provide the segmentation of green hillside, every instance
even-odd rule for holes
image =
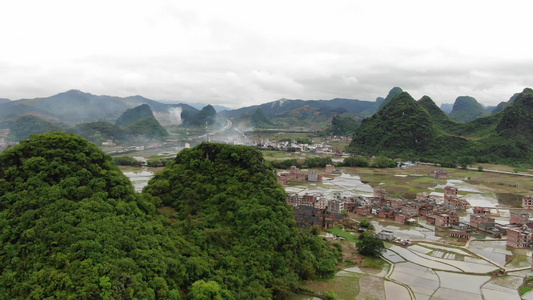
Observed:
[[[326,131],[328,135],[339,136],[352,136],[355,132],[355,131],[360,125],[358,121],[351,117],[338,115],[332,118],[331,127]]]
[[[116,125],[121,127],[129,134],[134,137],[150,139],[159,139],[168,136],[168,133],[155,118],[149,105],[143,104],[134,108],[126,110],[116,121]]]
[[[295,223],[292,210],[285,202],[285,192],[277,182],[275,171],[264,160],[260,152],[250,147],[207,143],[203,143],[192,149],[186,149],[179,153],[174,162],[150,181],[144,192],[160,199],[162,207],[170,207],[176,211],[172,216],[173,227],[188,241],[200,248],[212,258],[214,271],[213,280],[223,282],[234,294],[239,299],[253,299],[278,297],[284,294],[297,282],[298,278],[309,279],[331,275],[335,270],[336,258],[324,245],[319,237],[310,238],[301,234]]]
[[[106,122],[100,121],[98,122],[85,123],[77,124],[72,130],[74,133],[85,138],[94,143],[99,144],[108,140],[126,140],[129,138],[127,132],[119,127],[113,124]]]
[[[169,136],[168,132],[164,129],[154,117],[145,117],[147,118],[140,119],[135,122],[130,124],[124,128],[126,132],[135,137],[138,137],[150,139],[160,139]]]
[[[147,104],[143,104],[134,108],[128,109],[116,120],[115,125],[125,127],[134,123],[142,119],[150,117],[154,117],[151,108]]]
[[[0,154],[0,295],[0,299],[267,299],[284,297],[302,280],[331,276],[335,271],[339,253],[331,250],[322,239],[297,229],[292,210],[286,203],[283,188],[277,183],[275,174],[258,151],[250,147],[213,144],[202,144],[195,148],[184,150],[164,171],[153,178],[142,194],[135,193],[131,184],[106,154],[86,140],[71,134],[55,132],[34,136]]]
[[[222,120],[212,105],[207,105],[195,115],[191,116],[186,119],[184,117],[184,124],[190,126],[205,126],[206,124],[209,126],[219,126],[223,124]]]
[[[0,299],[181,299],[182,290],[201,278],[206,269],[204,260],[210,260],[198,249],[191,246],[156,217],[154,206],[135,193],[129,181],[106,155],[94,145],[72,134],[56,133],[46,133],[24,141],[0,154],[0,279]]]
[[[45,120],[41,118],[31,115],[24,115],[16,120],[10,128],[10,134],[8,138],[9,140],[18,141],[28,139],[31,134],[40,134],[53,131],[63,131],[60,127]]]
[[[453,106],[453,111],[448,115],[454,120],[460,122],[468,122],[474,120],[478,118],[485,117],[491,115],[490,113],[477,102],[475,98],[467,96],[459,96],[456,100]]]
[[[372,117],[364,120],[356,132],[350,147],[350,152],[371,155],[385,154],[393,156],[397,155],[418,158],[430,159],[434,161],[444,160],[453,162],[462,156],[468,156],[479,162],[522,163],[531,163],[533,142],[533,93],[531,89],[525,89],[517,98],[500,113],[490,116],[476,119],[466,123],[461,123],[453,121],[440,110],[429,97],[424,96],[420,101],[416,102],[406,93],[399,94]],[[420,109],[424,110],[426,114],[420,113]]]
[[[498,113],[502,111],[509,105],[515,101],[519,94],[517,93],[516,93],[506,102],[501,102],[493,109],[491,113],[493,114],[493,115]]]
[[[381,108],[385,106],[388,103],[397,95],[403,92],[403,90],[399,87],[393,87],[389,92],[388,94],[383,100],[380,104],[379,108]]]
[[[427,151],[430,141],[435,137],[435,130],[429,113],[420,105],[405,91],[397,95],[373,116],[363,120],[360,127],[357,129],[350,146],[353,152],[360,152],[365,154],[380,153],[398,153],[409,152],[413,154],[420,154]]]
[[[250,120],[250,125],[259,128],[267,128],[272,127],[275,125],[266,117],[261,108],[259,108],[251,115]]]

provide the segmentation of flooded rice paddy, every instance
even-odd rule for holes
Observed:
[[[144,187],[147,186],[148,182],[154,175],[154,173],[150,171],[144,170],[140,171],[130,172],[123,172],[123,173],[131,182],[136,192],[141,192]]]

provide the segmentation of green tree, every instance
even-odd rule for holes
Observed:
[[[354,167],[368,167],[369,165],[369,161],[368,159],[364,157],[359,156],[357,157],[349,157],[344,159],[342,164],[343,166]]]
[[[235,299],[229,291],[222,289],[218,283],[214,281],[210,281],[206,282],[204,280],[200,280],[193,283],[189,296],[191,300],[218,300]]]
[[[378,257],[381,253],[385,251],[385,249],[383,241],[375,237],[372,231],[364,231],[359,237],[360,242],[356,244],[359,252],[363,255],[367,256]]]
[[[467,165],[471,165],[475,163],[475,158],[472,156],[461,156],[457,159],[457,163],[461,168],[465,169],[469,166]]]
[[[374,226],[367,220],[369,219],[364,219],[360,222],[359,226],[363,228],[366,228],[370,230],[374,230]]]
[[[386,157],[380,156],[376,158],[373,160],[371,167],[378,168],[391,168],[396,167],[396,163],[391,159]]]

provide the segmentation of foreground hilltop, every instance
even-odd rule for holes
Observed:
[[[166,170],[151,180],[144,193],[136,194],[129,181],[107,155],[86,140],[72,134],[55,132],[34,136],[0,154],[0,299],[26,298],[129,299],[251,299],[282,297],[301,280],[332,275],[338,258],[319,237],[311,238],[296,228],[291,209],[284,201],[283,190],[276,181],[275,176],[258,151],[250,147],[206,144],[181,152]]]

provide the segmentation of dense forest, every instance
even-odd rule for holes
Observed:
[[[128,179],[123,175],[110,158],[93,144],[73,134],[54,132],[34,136],[0,153],[0,299],[30,298],[91,299],[263,299],[282,297],[302,279],[332,276],[339,256],[338,252],[330,249],[322,239],[297,229],[291,208],[284,202],[284,194],[269,164],[265,162],[259,152],[249,147],[205,143],[180,153],[163,172],[153,178],[143,193],[135,193]]]
[[[161,199],[161,206],[170,208],[176,211],[170,218],[174,228],[189,241],[213,258],[213,278],[234,292],[235,297],[242,299],[256,299],[282,296],[295,286],[299,278],[306,279],[329,276],[334,272],[337,258],[334,253],[327,249],[319,238],[305,236],[296,226],[291,208],[286,205],[284,189],[277,183],[275,170],[264,160],[260,152],[250,147],[234,146],[221,144],[203,143],[193,149],[186,149],[179,153],[176,158],[163,172],[156,175],[145,189],[143,193]]]
[[[24,115],[16,120],[11,127],[10,134],[8,138],[13,141],[19,141],[24,139],[28,139],[31,134],[39,134],[48,132],[53,131],[63,131],[59,126],[54,124],[39,117],[32,115]]]
[[[473,162],[486,162],[510,164],[533,162],[533,90],[527,88],[499,113],[471,121],[467,123],[460,123],[453,120],[439,109],[429,97],[425,96],[417,102],[408,94],[404,92],[396,96],[373,116],[364,120],[356,132],[350,146],[350,151],[355,154],[396,156],[413,159],[448,162],[454,163],[458,160],[468,159]]]

